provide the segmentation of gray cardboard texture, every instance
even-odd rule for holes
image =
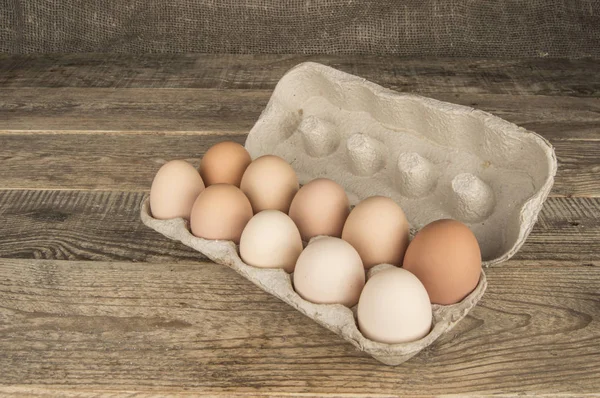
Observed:
[[[331,178],[345,187],[352,204],[372,195],[388,195],[402,206],[412,227],[411,234],[436,218],[454,218],[465,222],[474,232],[481,246],[484,265],[488,266],[509,259],[521,246],[535,223],[538,213],[551,188],[556,170],[556,160],[553,149],[542,137],[484,112],[413,95],[396,93],[359,78],[319,64],[302,63],[287,73],[277,85],[268,105],[248,136],[246,147],[253,158],[266,154],[277,154],[291,163],[302,184],[319,177]],[[356,327],[355,310],[339,305],[313,304],[301,298],[293,289],[291,276],[282,270],[254,268],[242,262],[234,242],[201,239],[192,235],[184,219],[160,220],[152,218],[147,197],[142,204],[141,219],[149,227],[202,253],[215,262],[230,267],[267,292],[287,303],[371,356],[387,365],[397,365],[409,359],[456,325],[481,300],[487,284],[483,269],[477,288],[460,303],[447,306],[433,305],[433,327],[428,335],[417,341],[398,344],[379,343],[365,338]],[[366,277],[390,265],[382,264],[371,269]]]
[[[419,96],[392,91],[360,78],[320,64],[307,62],[296,66],[279,81],[267,106],[247,138],[246,147],[253,158],[266,154],[278,155],[288,161],[296,171],[302,184],[319,177],[331,178],[345,188],[353,205],[368,196],[379,195],[391,197],[403,208],[414,231],[437,219],[452,218],[466,223],[476,236],[480,245],[485,266],[503,262],[515,254],[524,242],[532,228],[553,184],[557,163],[552,146],[540,136],[483,111]]]

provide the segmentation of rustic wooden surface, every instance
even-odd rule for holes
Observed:
[[[26,396],[173,395],[406,395],[569,394],[577,396],[600,393],[600,60],[410,60],[386,57],[141,55],[0,56],[0,395]],[[307,59],[328,64],[389,87],[483,109],[546,136],[554,145],[560,163],[555,186],[528,241],[512,260],[488,271],[489,288],[480,304],[447,336],[399,367],[385,367],[224,267],[213,264],[195,252],[144,227],[139,220],[139,205],[161,163],[175,157],[197,162],[211,144],[227,138],[241,143],[266,103],[275,84],[287,69]]]

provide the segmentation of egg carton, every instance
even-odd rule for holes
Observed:
[[[451,329],[473,308],[483,295],[487,285],[485,274],[482,270],[479,282],[475,290],[458,304],[446,306],[433,305],[433,326],[429,334],[423,338],[413,342],[394,344],[379,343],[365,338],[358,329],[356,321],[356,306],[349,308],[339,304],[314,304],[303,299],[293,290],[292,275],[281,269],[268,269],[253,267],[243,262],[239,255],[239,247],[233,241],[211,240],[196,237],[189,231],[189,222],[181,218],[166,220],[152,218],[149,205],[149,198],[145,198],[141,206],[141,219],[144,224],[167,237],[178,241],[202,253],[216,263],[228,266],[262,289],[288,304],[326,328],[336,333],[362,351],[387,365],[397,365],[406,361],[431,344],[443,334]],[[367,279],[376,272],[392,265],[382,264],[369,269]]]
[[[331,178],[344,187],[353,205],[368,196],[379,195],[391,197],[403,208],[412,227],[411,234],[430,222],[442,218],[453,218],[465,222],[475,234],[481,247],[485,267],[510,258],[521,246],[534,224],[540,209],[551,188],[556,170],[556,159],[551,145],[541,137],[482,111],[414,95],[397,93],[355,76],[315,63],[303,63],[289,71],[277,85],[269,103],[247,138],[246,147],[253,159],[265,154],[275,154],[287,160],[296,171],[302,184],[319,177]],[[147,197],[141,205],[141,220],[149,227],[202,253],[215,262],[230,267],[262,289],[280,299],[381,362],[390,365],[398,365],[414,356],[456,325],[481,299],[487,285],[484,270],[475,290],[459,303],[447,306],[433,305],[433,326],[428,336],[414,342],[387,344],[369,340],[360,333],[356,321],[356,309],[337,304],[313,304],[301,298],[293,289],[292,277],[283,270],[258,268],[245,264],[239,256],[237,246],[231,241],[208,240],[192,236],[184,219],[160,220],[152,218]],[[388,265],[372,267],[367,277]]]
[[[317,63],[307,62],[294,67],[278,83],[266,108],[248,135],[245,146],[253,158],[266,154],[278,155],[288,161],[296,171],[301,184],[320,177],[331,178],[344,187],[353,205],[366,197],[377,195],[390,197],[402,207],[414,232],[436,219],[451,218],[464,222],[475,234],[481,249],[484,267],[500,263],[514,255],[526,240],[551,189],[557,168],[557,161],[551,144],[542,137],[488,113],[468,107],[386,89],[364,79]]]

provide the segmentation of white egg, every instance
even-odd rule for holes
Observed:
[[[296,292],[307,301],[320,304],[331,304],[338,303],[350,307],[354,306],[357,302],[365,282],[365,271],[358,252],[348,243],[336,237],[320,236],[312,240],[300,255],[297,261],[293,279]]]
[[[357,311],[359,329],[366,338],[379,342],[393,344],[414,341],[426,336],[432,328],[432,309],[426,289],[416,276],[404,269],[390,266],[387,268],[375,273],[368,279],[360,296]]]
[[[279,210],[264,210],[253,216],[248,223],[242,233],[240,240],[240,256],[244,262],[255,267],[266,268],[282,268],[288,272],[293,272],[297,260],[303,248],[301,237],[298,228],[289,216]]]

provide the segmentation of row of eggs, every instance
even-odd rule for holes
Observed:
[[[325,178],[315,179],[300,188],[295,171],[285,160],[273,155],[262,156],[253,161],[243,146],[227,141],[215,145],[206,152],[198,170],[185,161],[174,160],[162,166],[153,180],[150,195],[150,206],[153,217],[159,219],[184,218],[189,220],[192,234],[205,239],[231,240],[239,245],[240,258],[249,265],[264,268],[281,268],[293,275],[293,288],[305,300],[320,304],[340,304],[351,307],[357,304],[358,327],[367,338],[384,343],[398,343],[419,339],[430,332],[432,320],[432,304],[453,304],[462,300],[478,285],[481,269],[481,256],[477,240],[467,226],[455,220],[438,220],[422,228],[409,245],[409,224],[402,209],[391,198],[376,196],[362,200],[351,212],[348,198],[343,188],[333,181]],[[394,266],[375,273],[366,282],[365,271],[379,264],[390,264]],[[309,242],[305,249],[302,241]]]

